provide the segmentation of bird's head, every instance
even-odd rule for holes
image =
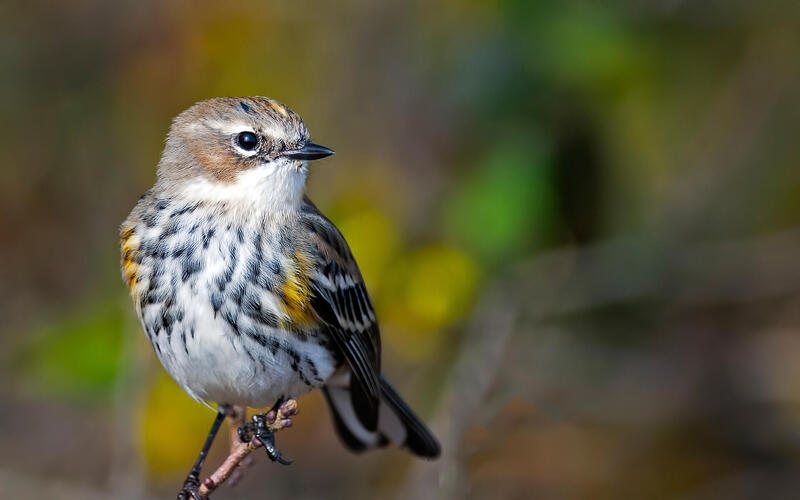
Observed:
[[[299,203],[304,192],[308,161],[323,158],[334,153],[330,149],[311,143],[308,132],[301,118],[293,111],[277,101],[264,97],[229,97],[201,101],[177,116],[172,123],[158,170],[158,185],[175,195],[190,200],[235,204],[260,205],[270,210],[290,209]]]

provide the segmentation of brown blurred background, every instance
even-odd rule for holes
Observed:
[[[117,226],[151,183],[171,117],[198,100],[219,95],[267,95],[286,103],[304,117],[314,139],[338,152],[311,171],[308,192],[344,232],[359,259],[383,325],[385,371],[440,436],[445,454],[436,462],[421,462],[396,449],[354,457],[338,443],[320,395],[304,396],[295,428],[277,436],[281,450],[297,463],[284,469],[260,456],[238,485],[220,489],[213,498],[648,498],[665,499],[798,498],[800,489],[800,12],[797,1],[574,1],[468,0],[310,3],[9,0],[0,5],[0,423],[0,495],[4,498],[173,498],[201,444],[214,414],[190,399],[165,374],[140,331],[119,275]],[[225,452],[221,438],[210,459],[215,466]]]

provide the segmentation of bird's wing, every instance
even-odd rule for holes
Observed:
[[[311,243],[315,252],[316,263],[312,278],[313,295],[311,299],[311,307],[318,318],[325,324],[336,348],[345,359],[353,375],[351,379],[351,389],[354,405],[359,418],[367,429],[374,430],[377,426],[378,410],[380,395],[380,338],[376,317],[359,269],[344,238],[336,227],[306,198],[303,210],[303,223],[311,237]]]

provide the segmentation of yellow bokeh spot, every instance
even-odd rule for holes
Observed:
[[[465,308],[475,289],[477,274],[473,261],[463,253],[446,247],[436,247],[421,250],[413,259],[406,293],[406,299],[409,307],[418,320],[431,328],[439,328],[457,320],[466,312]]]
[[[395,267],[390,283],[391,288],[384,292],[386,302],[381,309],[386,313],[387,327],[383,330],[394,351],[410,359],[422,359],[432,354],[442,341],[443,329],[463,319],[468,313],[478,285],[479,271],[474,261],[460,250],[444,246],[433,246],[419,250]]]
[[[214,418],[214,413],[192,399],[166,374],[162,373],[154,382],[139,415],[140,449],[149,473],[155,476],[174,476],[186,473],[193,464],[202,445]]]
[[[371,290],[377,289],[380,285],[384,276],[386,267],[396,254],[399,246],[399,238],[397,228],[384,214],[372,209],[365,209],[346,217],[338,222],[338,227],[350,245],[351,250],[357,261],[367,286]]]

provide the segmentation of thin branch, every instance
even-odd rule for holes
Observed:
[[[244,408],[238,407],[233,407],[233,411],[229,416],[231,421],[230,436],[230,453],[220,466],[209,476],[202,481],[197,493],[201,499],[208,499],[209,495],[221,485],[227,481],[242,462],[251,452],[264,445],[255,437],[248,442],[242,442],[239,436],[238,428],[246,424],[246,413]],[[297,402],[293,400],[288,400],[275,412],[267,413],[267,428],[272,432],[276,432],[292,425],[291,417],[298,413]]]

